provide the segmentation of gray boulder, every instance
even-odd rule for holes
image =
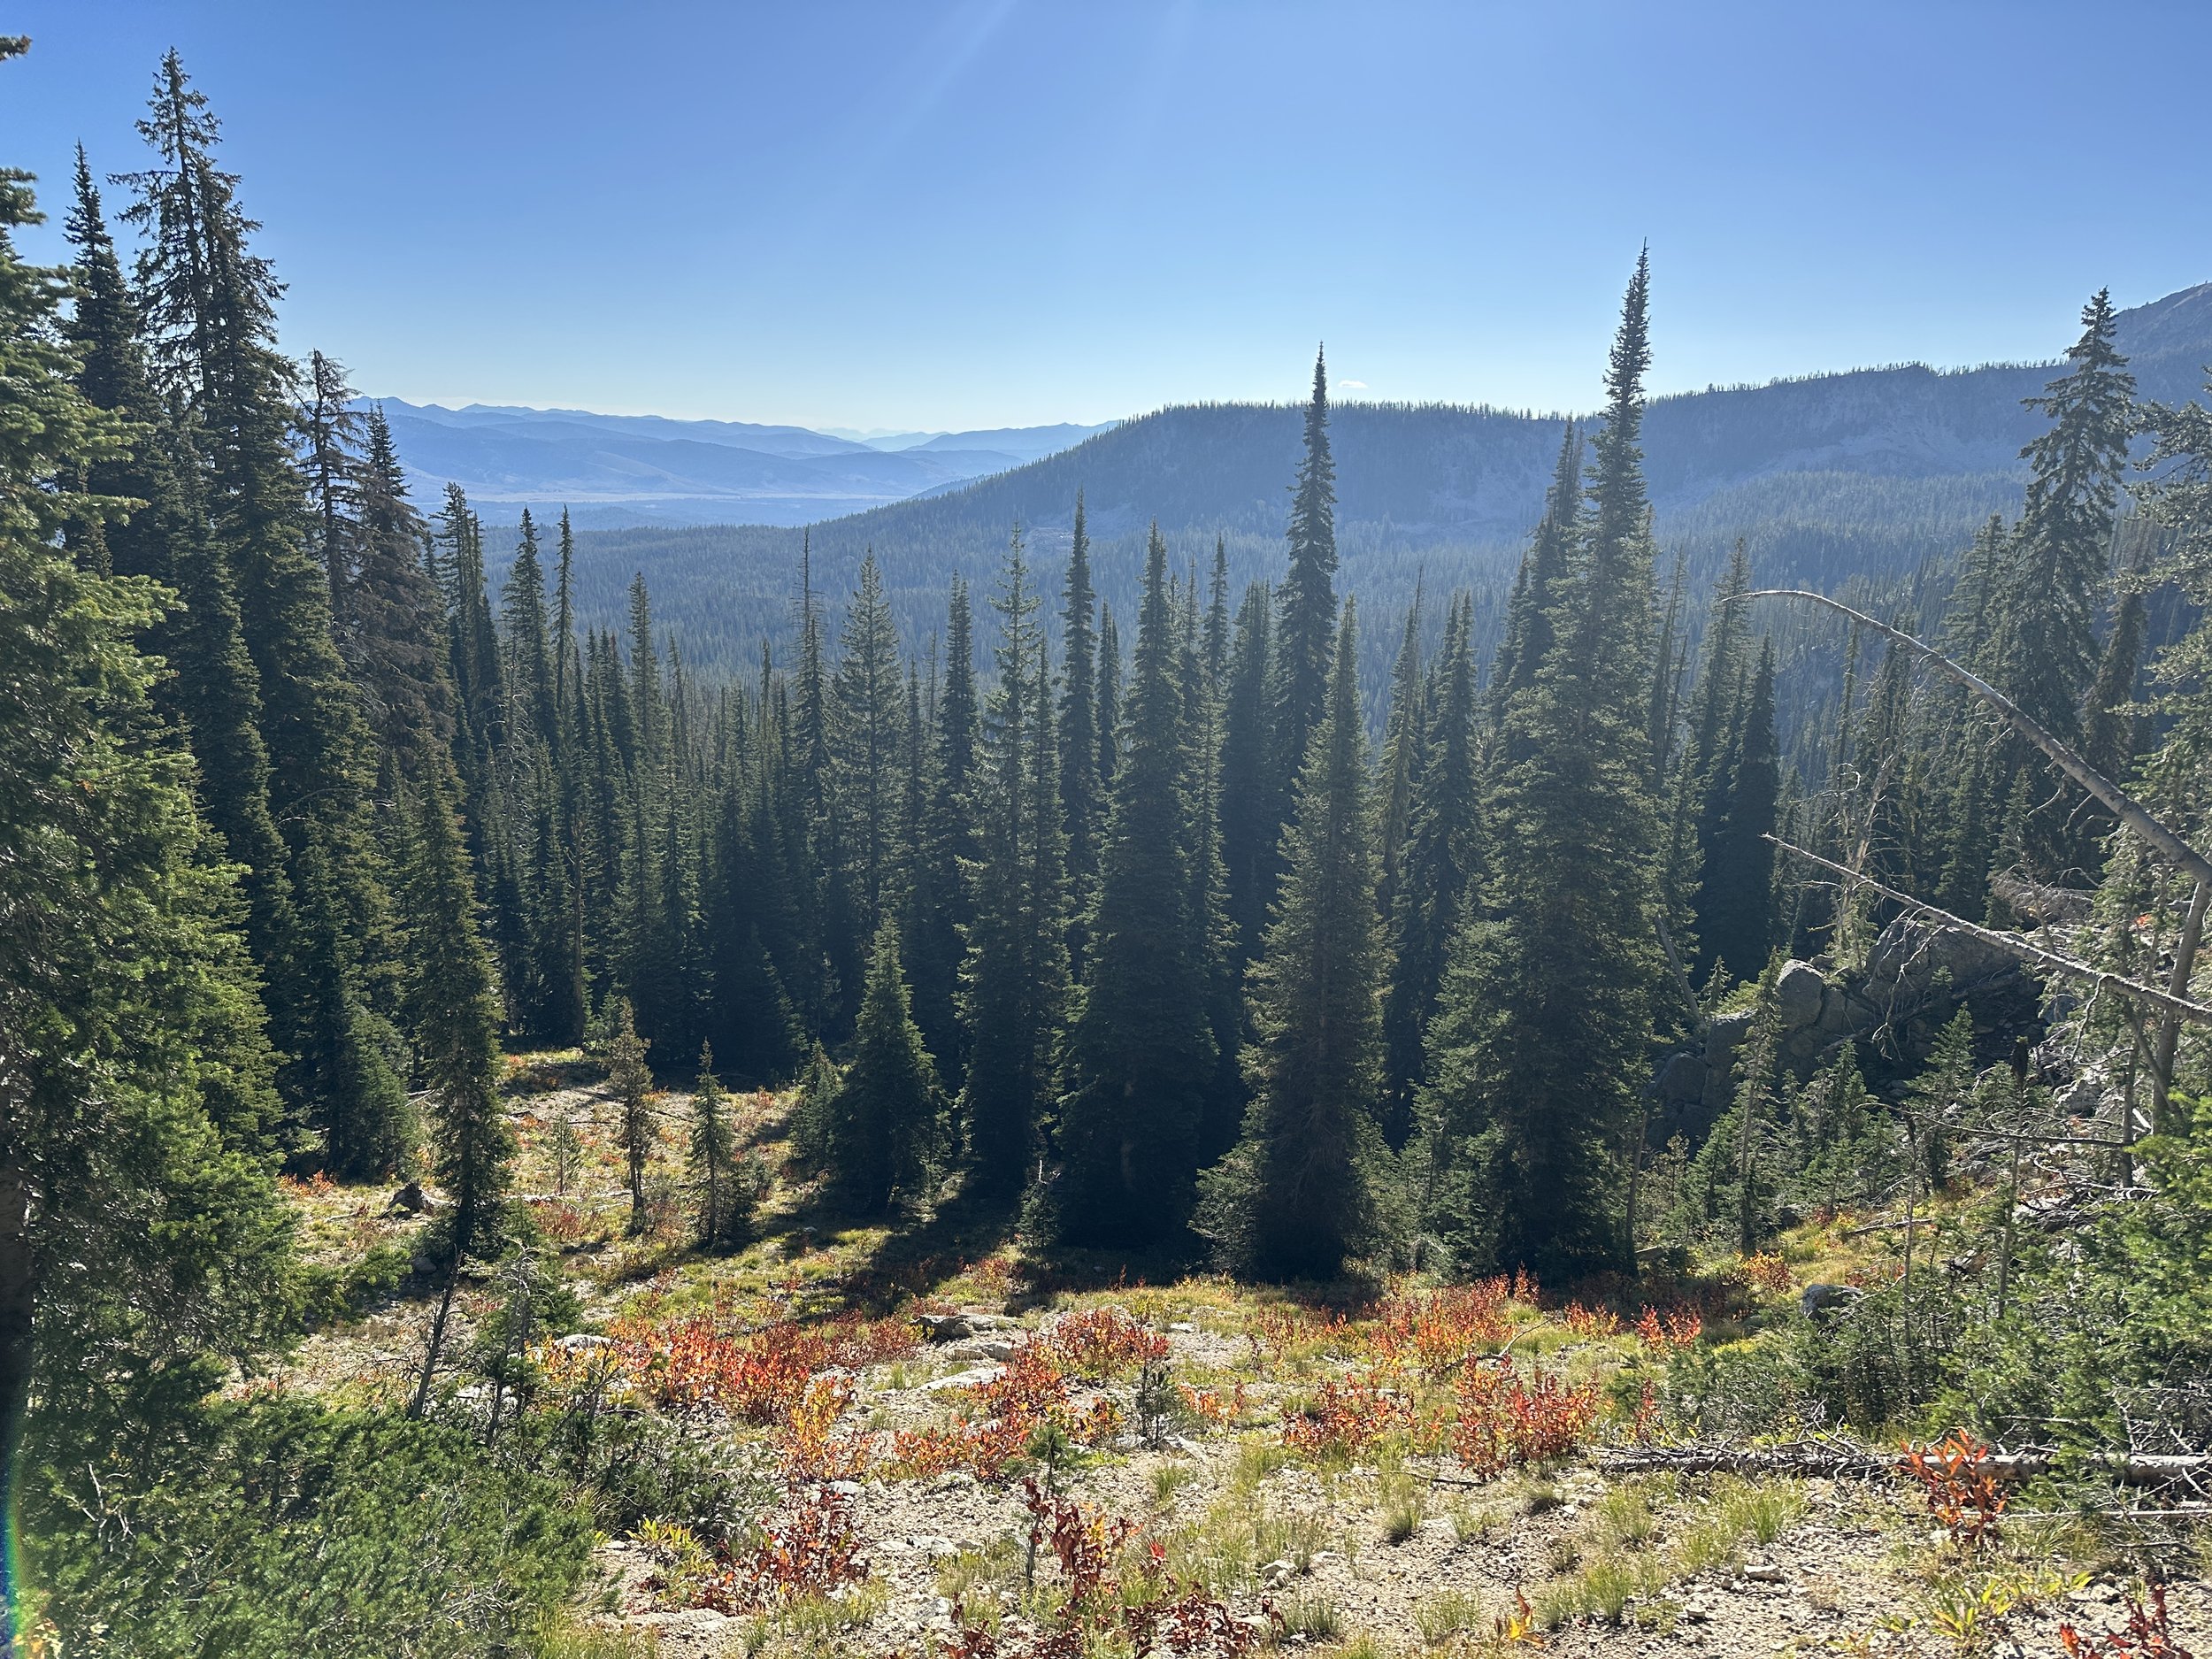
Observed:
[[[1820,972],[1809,963],[1793,959],[1785,964],[1776,984],[1777,1011],[1783,1029],[1793,1032],[1819,1019],[1828,987]]]
[[[1806,1317],[1815,1323],[1822,1323],[1833,1317],[1847,1312],[1863,1298],[1863,1292],[1854,1286],[1816,1281],[1805,1286],[1801,1297],[1801,1305]]]
[[[1670,1056],[1660,1074],[1657,1085],[1658,1094],[1666,1102],[1679,1103],[1694,1103],[1701,1101],[1706,1088],[1707,1067],[1704,1060],[1694,1054],[1683,1052]]]
[[[1725,1071],[1735,1050],[1746,1040],[1753,1018],[1752,1010],[1745,1010],[1717,1016],[1708,1025],[1704,1060],[1709,1070]]]

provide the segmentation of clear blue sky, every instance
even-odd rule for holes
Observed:
[[[2212,4],[1145,4],[1143,0],[619,4],[16,0],[0,25],[35,36],[32,57],[0,71],[0,161],[37,170],[58,222],[70,144],[81,136],[102,171],[137,165],[132,127],[161,50],[173,42],[227,126],[227,154],[289,291],[286,344],[334,354],[375,394],[873,427],[949,427],[1115,418],[1183,399],[1296,396],[1317,338],[1352,396],[1587,408],[1619,292],[1640,241],[1652,244],[1657,386],[1665,390],[1913,357],[1945,364],[2055,355],[2095,286],[2131,305],[2212,276],[2212,211],[2202,170]]]

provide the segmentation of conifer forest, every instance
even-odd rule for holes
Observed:
[[[704,576],[672,607],[552,509],[494,523],[459,485],[421,497],[380,406],[277,322],[284,285],[209,99],[170,52],[134,136],[88,134],[71,180],[1,174],[0,482],[0,1644],[12,1655],[906,1655],[911,1659],[1657,1652],[2166,1655],[2212,1647],[2212,398],[2139,396],[2106,292],[2055,318],[2021,487],[1967,539],[1809,587],[1746,537],[1716,564],[1671,547],[1646,479],[1647,378],[1669,339],[1665,247],[1622,247],[1617,318],[1506,579],[1463,578],[1447,557],[1363,593],[1345,574],[1328,360],[1284,365],[1302,425],[1257,567],[1217,532],[1092,539],[1075,449],[1067,535],[996,525],[918,611],[904,563],[790,561],[787,617],[733,645]],[[42,213],[65,229],[65,266],[18,251]]]

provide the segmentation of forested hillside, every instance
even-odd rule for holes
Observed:
[[[1991,511],[2016,511],[2026,475],[2020,456],[2037,423],[2023,403],[2051,376],[2047,365],[2001,365],[1947,372],[1909,365],[1655,399],[1647,433],[1649,480],[1663,561],[1681,551],[1701,593],[1717,578],[1736,538],[1747,539],[1770,575],[1835,589],[1855,579],[1883,586],[1956,553]],[[1075,491],[1086,492],[1103,594],[1125,611],[1134,598],[1147,524],[1157,519],[1174,558],[1207,557],[1216,536],[1225,536],[1234,582],[1264,575],[1275,560],[1286,478],[1298,445],[1295,408],[1230,404],[1162,410],[1056,456],[941,495],[816,525],[806,533],[831,592],[849,588],[863,551],[873,549],[902,628],[926,633],[934,596],[956,569],[975,577],[1017,521],[1043,554],[1064,557]],[[1345,483],[1338,525],[1348,578],[1382,617],[1400,615],[1425,572],[1432,587],[1471,586],[1487,618],[1502,598],[1520,543],[1538,518],[1563,420],[1496,410],[1349,403],[1335,411]],[[579,537],[578,593],[586,613],[604,622],[620,616],[624,585],[639,570],[682,618],[680,631],[695,662],[724,665],[763,637],[787,640],[795,614],[787,579],[800,531],[736,525],[589,532]],[[2147,399],[2186,403],[2201,391],[2201,365],[2212,360],[2212,283],[2118,314],[2117,338]],[[2052,319],[2054,352],[2065,342],[2067,319]]]
[[[279,286],[211,111],[173,51],[118,171],[81,152],[65,205],[70,266],[35,268],[0,238],[0,1452],[7,1470],[0,1641],[13,1655],[1000,1655],[1499,1652],[1567,1627],[1609,1656],[1706,1617],[1855,1651],[2008,1642],[2173,1659],[2203,1626],[2204,1484],[2212,1471],[2212,1010],[2200,993],[2212,796],[2212,406],[2148,397],[2103,291],[2016,416],[1945,415],[1943,449],[2020,490],[1941,558],[1901,545],[1886,573],[1738,540],[1707,583],[1667,546],[1663,516],[1753,442],[1812,465],[1772,483],[1848,526],[1877,483],[1962,514],[1961,474],[1856,469],[1813,383],[1651,403],[1664,274],[1636,257],[1586,421],[1333,406],[1324,361],[1295,411],[1171,411],[895,519],[963,542],[959,572],[855,524],[749,557],[797,603],[787,644],[735,640],[707,672],[692,631],[716,590],[633,580],[618,627],[580,602],[581,538],[527,516],[501,557],[462,489],[412,501],[388,424],[328,357],[277,335]],[[1428,434],[1488,432],[1451,487],[1514,552],[1496,589],[1381,528],[1439,474]],[[1942,408],[1968,377],[1868,378]],[[33,180],[5,173],[0,233],[33,222]],[[1175,439],[1211,422],[1244,458]]]

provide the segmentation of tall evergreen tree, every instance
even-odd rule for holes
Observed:
[[[1091,578],[1084,498],[1079,489],[1062,611],[1063,674],[1058,720],[1061,789],[1065,814],[1071,922],[1070,941],[1071,976],[1079,982],[1086,979],[1086,931],[1098,873],[1100,838],[1106,812],[1104,792],[1111,778],[1102,778],[1099,763],[1102,710],[1099,705],[1094,618],[1096,598]]]
[[[856,940],[832,950],[842,971],[857,964],[858,940],[871,939],[894,909],[904,854],[901,836],[901,769],[905,752],[904,708],[897,635],[872,552],[864,557],[854,598],[844,624],[832,693],[831,747],[834,809],[843,828],[837,842],[844,860],[840,884]]]
[[[1225,687],[1221,752],[1221,833],[1230,918],[1235,931],[1239,968],[1259,954],[1272,895],[1271,876],[1279,823],[1271,808],[1268,780],[1270,728],[1266,690],[1272,675],[1272,597],[1263,583],[1248,586],[1239,608]]]
[[[1004,1191],[1017,1185],[1029,1168],[1045,1110],[1054,1097],[1068,988],[1065,935],[1064,830],[1058,793],[1047,649],[1019,533],[1015,534],[995,603],[1002,620],[995,656],[998,679],[989,701],[973,803],[979,818],[979,857],[971,872],[972,918],[966,933],[961,987],[969,1058],[961,1109],[976,1177],[987,1189]]]
[[[1775,660],[1771,641],[1764,642],[1726,755],[1727,776],[1706,859],[1706,873],[1700,895],[1701,947],[1705,962],[1721,965],[1733,979],[1748,979],[1770,952],[1774,848],[1765,838],[1777,829],[1780,779],[1775,720]]]
[[[419,1416],[431,1386],[459,1276],[466,1261],[495,1257],[505,1239],[507,1194],[515,1144],[500,1110],[499,1086],[504,1069],[499,1041],[500,1010],[492,965],[477,930],[474,884],[442,769],[434,769],[419,790],[409,845],[403,906],[409,934],[409,977],[405,1009],[418,1067],[432,1102],[432,1164],[447,1200],[434,1233],[434,1255],[444,1274],[444,1285],[413,1407]]]
[[[654,1078],[647,1063],[647,1044],[637,1030],[633,1007],[626,998],[617,998],[612,1018],[613,1031],[609,1048],[608,1079],[619,1109],[618,1141],[625,1156],[626,1174],[631,1202],[630,1231],[642,1232],[646,1219],[645,1177],[655,1135],[650,1102]]]
[[[328,578],[301,533],[309,518],[307,494],[292,449],[294,367],[274,346],[274,303],[281,288],[248,242],[257,227],[236,205],[236,179],[214,165],[219,127],[173,51],[164,58],[148,117],[138,125],[161,165],[128,177],[138,196],[125,217],[146,234],[137,269],[142,311],[174,396],[189,411],[201,440],[208,512],[240,603],[243,640],[258,674],[271,815],[282,835],[303,938],[285,970],[300,993],[276,1036],[290,1059],[283,1073],[288,1095],[319,1118],[332,1162],[351,1174],[388,1167],[403,1148],[404,1096],[388,1059],[389,1027],[362,999],[362,950],[383,904],[363,836],[369,772],[357,707],[333,638]]]
[[[1504,634],[1498,647],[1488,690],[1487,723],[1494,733],[1502,728],[1510,700],[1531,687],[1552,648],[1556,591],[1567,573],[1576,536],[1583,441],[1571,420],[1566,426],[1545,510],[1529,549],[1521,562],[1509,601]]]
[[[1269,701],[1269,809],[1272,826],[1267,840],[1263,903],[1271,902],[1283,867],[1277,840],[1292,808],[1294,792],[1302,777],[1310,734],[1323,718],[1338,611],[1334,581],[1338,562],[1334,525],[1334,465],[1328,434],[1328,394],[1324,355],[1317,352],[1311,392],[1304,411],[1302,456],[1293,490],[1287,530],[1288,568],[1278,594]]]
[[[1402,1148],[1413,1128],[1416,1089],[1425,1074],[1424,1046],[1455,935],[1482,863],[1479,787],[1475,753],[1476,692],[1471,600],[1463,596],[1454,604],[1443,644],[1437,700],[1424,739],[1427,751],[1408,811],[1409,831],[1398,887],[1387,919],[1391,965],[1385,1000],[1386,1079],[1382,1125],[1387,1141]]]
[[[190,761],[149,704],[158,667],[134,644],[165,602],[143,575],[111,577],[76,564],[57,546],[62,535],[122,511],[80,488],[96,459],[111,459],[135,434],[73,385],[80,361],[57,325],[69,273],[25,265],[12,233],[36,218],[26,173],[0,171],[0,372],[10,414],[0,425],[0,1647],[14,1642],[23,1599],[13,1502],[29,1479],[20,1454],[27,1416],[157,1396],[201,1354],[247,1354],[270,1336],[288,1304],[288,1225],[273,1188],[270,1148],[277,1112],[253,967],[237,942],[234,875],[195,813]],[[28,42],[4,38],[0,61],[19,55]]]
[[[1497,1263],[1571,1269],[1620,1260],[1619,1163],[1635,1105],[1658,969],[1655,932],[1657,821],[1648,787],[1647,710],[1650,655],[1651,574],[1640,442],[1647,349],[1648,260],[1640,257],[1609,364],[1606,421],[1594,443],[1579,541],[1548,618],[1554,641],[1528,689],[1508,699],[1488,810],[1495,855],[1491,886],[1461,933],[1431,1033],[1424,1118],[1437,1177],[1433,1224],[1468,1268]]]
[[[956,574],[949,600],[945,680],[937,699],[922,833],[917,849],[903,954],[911,976],[913,1018],[948,1083],[957,1085],[964,1076],[964,1043],[957,1005],[964,929],[972,918],[966,868],[976,862],[980,849],[972,798],[980,725],[973,660],[972,621],[966,584]]]
[[[1296,815],[1285,840],[1289,869],[1252,986],[1254,1041],[1245,1058],[1253,1096],[1238,1147],[1202,1178],[1199,1225],[1227,1264],[1267,1277],[1327,1278],[1374,1240],[1377,1182],[1384,1154],[1374,1115],[1381,1079],[1380,932],[1375,909],[1372,826],[1357,683],[1355,618],[1348,603],[1335,646],[1326,701],[1301,779]]]
[[[373,733],[410,778],[419,779],[431,756],[446,754],[453,741],[453,693],[442,601],[426,561],[427,529],[411,501],[381,407],[372,408],[367,423],[366,449],[357,484],[360,516],[352,580],[346,601],[349,663]]]
[[[1168,596],[1165,548],[1156,524],[1149,538],[1121,764],[1114,782],[1091,927],[1092,971],[1070,1030],[1067,1056],[1069,1091],[1060,1102],[1057,1148],[1063,1168],[1054,1195],[1059,1233],[1074,1242],[1128,1245],[1155,1243],[1179,1226],[1189,1210],[1208,1087],[1217,1057],[1207,996],[1207,915],[1194,867],[1202,855],[1175,638]]]

